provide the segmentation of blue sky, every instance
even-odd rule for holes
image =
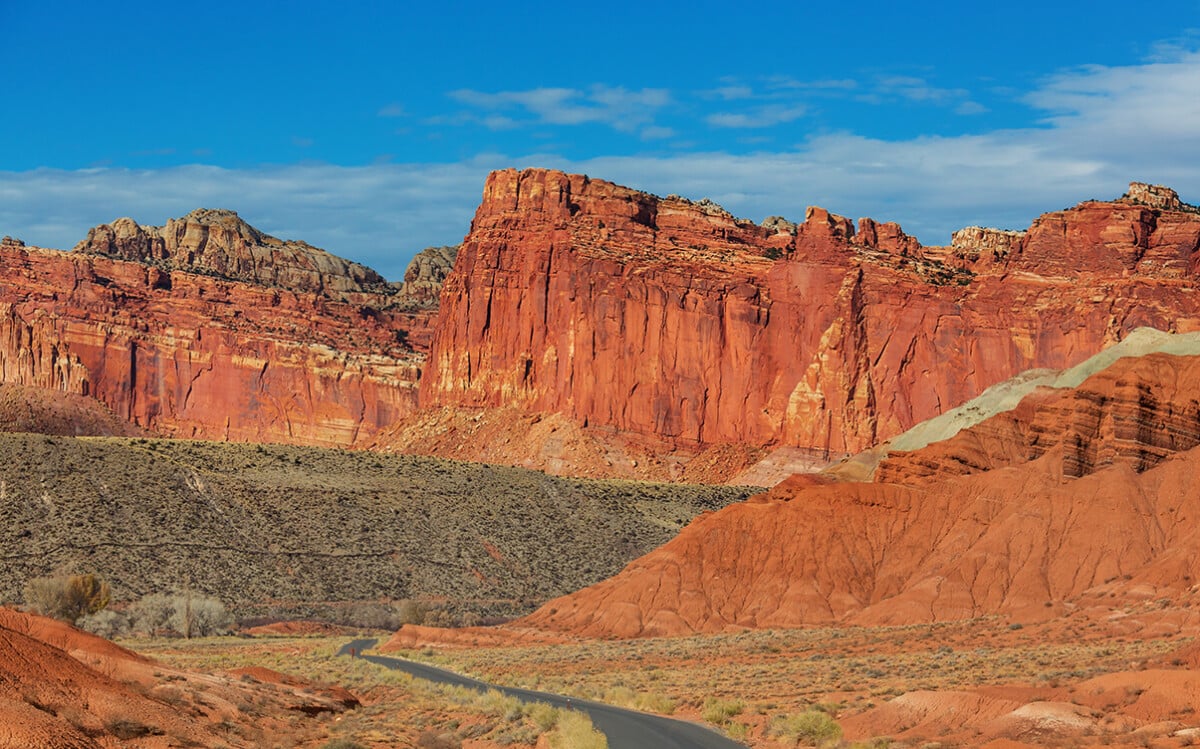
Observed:
[[[1150,11],[1112,2],[954,4],[830,3],[545,4],[485,3],[100,3],[0,0],[4,53],[0,73],[0,231],[37,245],[70,248],[91,226],[124,215],[155,225],[199,206],[233,208],[265,232],[310,242],[399,278],[410,255],[425,245],[459,242],[466,230],[489,169],[549,165],[657,192],[712,198],[746,219],[781,214],[799,220],[810,203],[847,215],[898,221],[927,244],[947,242],[950,231],[970,223],[1022,228],[1036,215],[1092,197],[1116,197],[1131,179],[1171,184],[1193,203],[1200,200],[1200,0],[1156,3]]]

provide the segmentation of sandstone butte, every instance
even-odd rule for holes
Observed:
[[[924,247],[895,224],[851,220],[811,207],[799,225],[775,217],[759,225],[736,218],[710,202],[655,196],[582,176],[544,170],[506,171],[489,175],[480,205],[443,291],[431,352],[420,383],[421,408],[460,407],[554,413],[594,431],[638,436],[667,446],[743,445],[808,447],[830,457],[857,452],[977,395],[988,386],[1033,367],[1070,367],[1142,326],[1182,332],[1200,329],[1197,265],[1200,260],[1200,214],[1167,188],[1134,183],[1127,197],[1109,202],[1091,201],[1038,218],[1026,232],[971,228],[956,233],[949,247]]]
[[[301,243],[284,242],[260,233],[229,211],[196,211],[163,227],[144,227],[126,218],[94,229],[73,253],[30,247],[11,239],[0,244],[0,382],[95,398],[119,418],[162,436],[243,441],[288,442],[325,446],[353,446],[372,438],[379,428],[416,409],[416,379],[429,336],[429,315],[372,271]]]
[[[1120,359],[1074,388],[1036,390],[1011,411],[1002,412],[944,441],[887,457],[871,482],[839,482],[823,475],[798,475],[753,499],[698,518],[669,543],[631,563],[615,577],[548,603],[507,628],[513,636],[634,637],[834,624],[911,624],[1000,614],[1019,622],[1039,621],[1097,605],[1106,617],[1132,600],[1182,601],[1195,592],[1200,532],[1200,355],[1151,354]],[[1170,631],[1200,626],[1196,612],[1186,603],[1162,611]],[[410,644],[432,634],[408,628],[393,641]]]

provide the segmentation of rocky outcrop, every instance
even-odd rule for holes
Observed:
[[[899,224],[892,222],[879,223],[869,218],[860,218],[858,224],[858,230],[854,241],[861,246],[881,250],[885,252],[903,256],[919,254],[922,248],[918,240],[906,234],[902,229]]]
[[[972,226],[953,232],[951,246],[960,257],[973,264],[981,260],[987,265],[990,257],[991,264],[999,264],[1015,251],[1019,251],[1026,232]]]
[[[324,293],[227,280],[210,275],[90,254],[0,245],[0,381],[93,397],[118,416],[142,428],[165,436],[343,446],[369,441],[379,429],[414,409],[421,355],[404,342],[426,325],[425,320],[390,309],[391,295],[357,292],[354,303],[337,300]]]
[[[1188,208],[1195,210],[1195,206],[1189,206],[1181,201],[1177,192],[1169,187],[1138,182],[1131,182],[1127,192],[1121,199],[1162,210],[1178,211]]]
[[[529,412],[560,412],[575,422],[675,444],[785,445],[812,449],[833,457],[863,449],[977,395],[990,385],[1032,367],[1068,368],[1142,325],[1177,331],[1200,330],[1200,294],[1196,294],[1196,265],[1200,252],[1200,215],[1123,202],[1089,202],[1039,219],[1024,236],[983,230],[959,237],[960,247],[921,248],[896,225],[859,222],[811,207],[797,226],[778,219],[763,227],[708,206],[677,198],[660,198],[587,177],[543,170],[492,173],[453,272],[446,280],[433,348],[420,388],[423,407],[512,407]]]
[[[271,286],[298,292],[337,294],[386,291],[386,281],[375,271],[299,241],[284,241],[260,232],[229,210],[198,209],[179,219],[169,219],[163,227],[141,225],[127,217],[91,229],[87,238],[74,248],[78,252],[150,264],[167,271],[180,270],[259,285]]]
[[[452,269],[459,247],[455,246],[428,247],[415,255],[407,268],[402,283],[397,285],[397,304],[406,309],[423,310],[436,309],[442,285]]]

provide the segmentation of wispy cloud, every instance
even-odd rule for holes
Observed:
[[[771,76],[766,79],[767,88],[777,90],[783,89],[821,91],[849,91],[859,88],[858,80],[850,79],[826,79],[804,80],[797,79],[790,76]]]
[[[701,93],[707,97],[718,98],[725,101],[733,101],[752,98],[755,96],[754,91],[750,86],[744,85],[727,85]]]
[[[913,102],[954,108],[955,113],[963,115],[975,115],[988,111],[986,107],[971,99],[971,92],[963,88],[949,88],[933,85],[924,78],[909,76],[881,76],[876,79],[874,88],[866,94],[863,100],[878,104],[885,104],[898,98]]]
[[[675,136],[676,132],[673,128],[662,126],[649,126],[642,129],[640,136],[643,140],[657,140],[671,138]]]
[[[805,114],[806,107],[798,105],[770,105],[756,107],[740,112],[723,112],[711,114],[706,117],[706,121],[714,127],[727,128],[763,128],[791,122],[800,118]]]
[[[983,114],[989,111],[987,107],[975,101],[968,100],[962,102],[956,106],[954,110],[956,114],[965,115],[976,115]]]
[[[384,106],[377,112],[377,116],[387,118],[397,118],[406,116],[407,113],[403,105],[397,102],[393,102]]]
[[[634,90],[597,84],[587,89],[563,88],[540,88],[522,91],[482,92],[469,89],[461,89],[450,93],[450,97],[460,103],[486,113],[513,112],[526,117],[525,122],[532,124],[573,125],[599,123],[621,131],[632,132],[652,124],[658,111],[672,102],[670,93],[663,89],[646,88]],[[522,121],[506,115],[507,121],[515,125]],[[487,117],[496,115],[490,114],[478,118],[486,123]]]

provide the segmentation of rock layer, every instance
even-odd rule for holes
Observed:
[[[427,328],[426,317],[389,310],[391,295],[356,292],[355,302],[343,302],[327,294],[248,283],[79,252],[70,253],[8,244],[0,247],[0,382],[43,388],[96,398],[122,419],[165,436],[346,446],[371,439],[380,428],[415,409],[420,356],[409,347]]]
[[[1200,217],[1190,211],[1125,202],[1091,202],[1040,218],[1024,235],[982,231],[958,238],[958,247],[922,248],[897,226],[865,220],[859,224],[814,207],[799,226],[781,219],[761,227],[712,206],[673,197],[663,199],[598,180],[543,170],[493,172],[454,271],[446,281],[432,352],[421,388],[422,406],[513,407],[527,411],[560,412],[576,422],[681,444],[791,445],[835,455],[860,450],[973,397],[997,381],[1034,367],[1065,369],[1143,325],[1178,331],[1200,330],[1195,271],[1200,243]]]

